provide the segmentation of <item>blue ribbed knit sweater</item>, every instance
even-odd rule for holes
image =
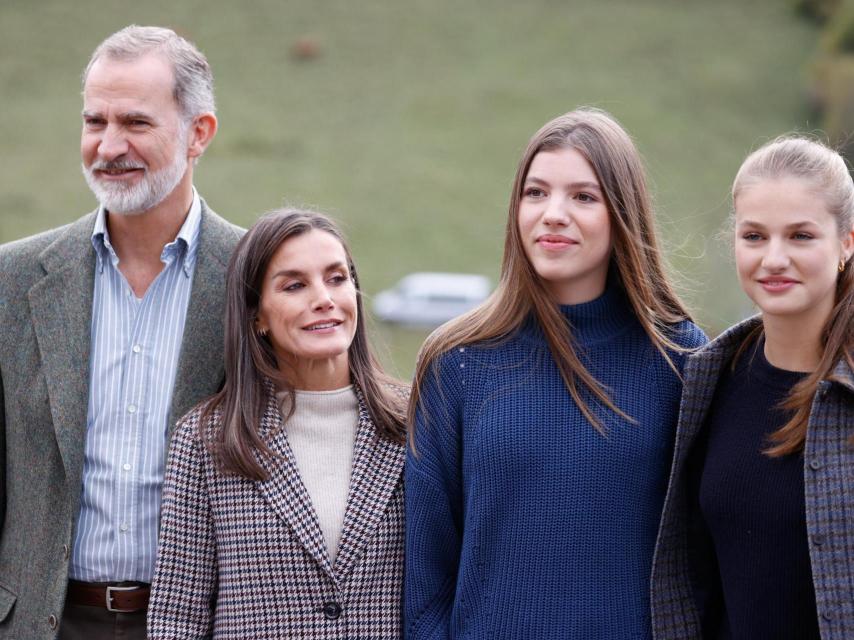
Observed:
[[[538,327],[531,322],[497,346],[465,346],[444,354],[425,378],[415,426],[417,455],[409,451],[406,468],[406,541],[405,634],[408,639],[549,639],[650,638],[649,583],[652,556],[666,485],[682,384],[644,333],[622,292],[610,287],[600,298],[585,304],[562,307],[582,358],[595,377],[607,386],[615,403],[638,422],[632,424],[599,406],[594,407],[608,434],[602,435],[585,419],[567,391]],[[672,330],[675,341],[690,348],[705,343],[706,337],[696,326],[686,321]],[[680,368],[683,357],[673,357]]]

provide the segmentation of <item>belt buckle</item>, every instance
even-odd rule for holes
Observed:
[[[106,586],[106,609],[111,612],[117,612],[130,613],[136,611],[136,609],[123,609],[113,608],[112,603],[113,598],[112,591],[132,591],[140,588],[137,586]]]

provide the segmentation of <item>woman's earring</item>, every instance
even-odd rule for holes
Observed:
[[[258,332],[257,332],[260,337],[266,337],[268,332],[267,329],[259,329]]]
[[[838,272],[840,273],[844,272],[844,271],[846,267],[846,262],[845,258],[841,258],[839,263],[838,266]]]

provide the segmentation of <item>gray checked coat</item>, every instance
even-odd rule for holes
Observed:
[[[196,408],[185,417],[173,437],[164,492],[159,552],[148,615],[149,640],[288,638],[359,640],[400,637],[404,547],[403,479],[404,447],[379,437],[358,388],[359,415],[349,493],[341,539],[334,567],[330,560],[315,511],[296,466],[272,387],[268,385],[267,405],[260,427],[277,459],[261,459],[270,476],[265,482],[220,473],[199,432],[200,409]]]
[[[854,447],[849,443],[854,431],[854,374],[845,362],[840,362],[835,369],[832,381],[822,381],[813,401],[804,453],[805,504],[810,556],[820,631],[823,640],[854,639]],[[671,474],[654,560],[651,587],[651,603],[654,635],[657,640],[687,640],[701,637],[699,616],[694,603],[688,556],[686,458],[705,421],[721,369],[727,364],[742,341],[761,319],[754,317],[731,328],[687,360],[684,370],[684,385]]]
[[[56,637],[65,599],[69,558],[80,501],[88,400],[91,322],[96,258],[91,240],[95,219],[94,212],[69,225],[0,247],[0,640],[48,640]],[[223,376],[222,343],[225,273],[229,256],[243,231],[215,215],[202,200],[199,247],[171,407],[170,424],[201,399],[215,392]]]

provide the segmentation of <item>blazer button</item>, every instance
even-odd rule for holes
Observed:
[[[57,627],[57,619],[55,615],[50,615],[48,619],[48,623],[51,629],[56,629]]]
[[[63,544],[63,556],[65,560],[69,559],[70,551],[69,547],[67,544]]]
[[[323,604],[323,613],[325,617],[329,620],[335,620],[340,617],[342,612],[342,608],[338,602],[331,601]]]

